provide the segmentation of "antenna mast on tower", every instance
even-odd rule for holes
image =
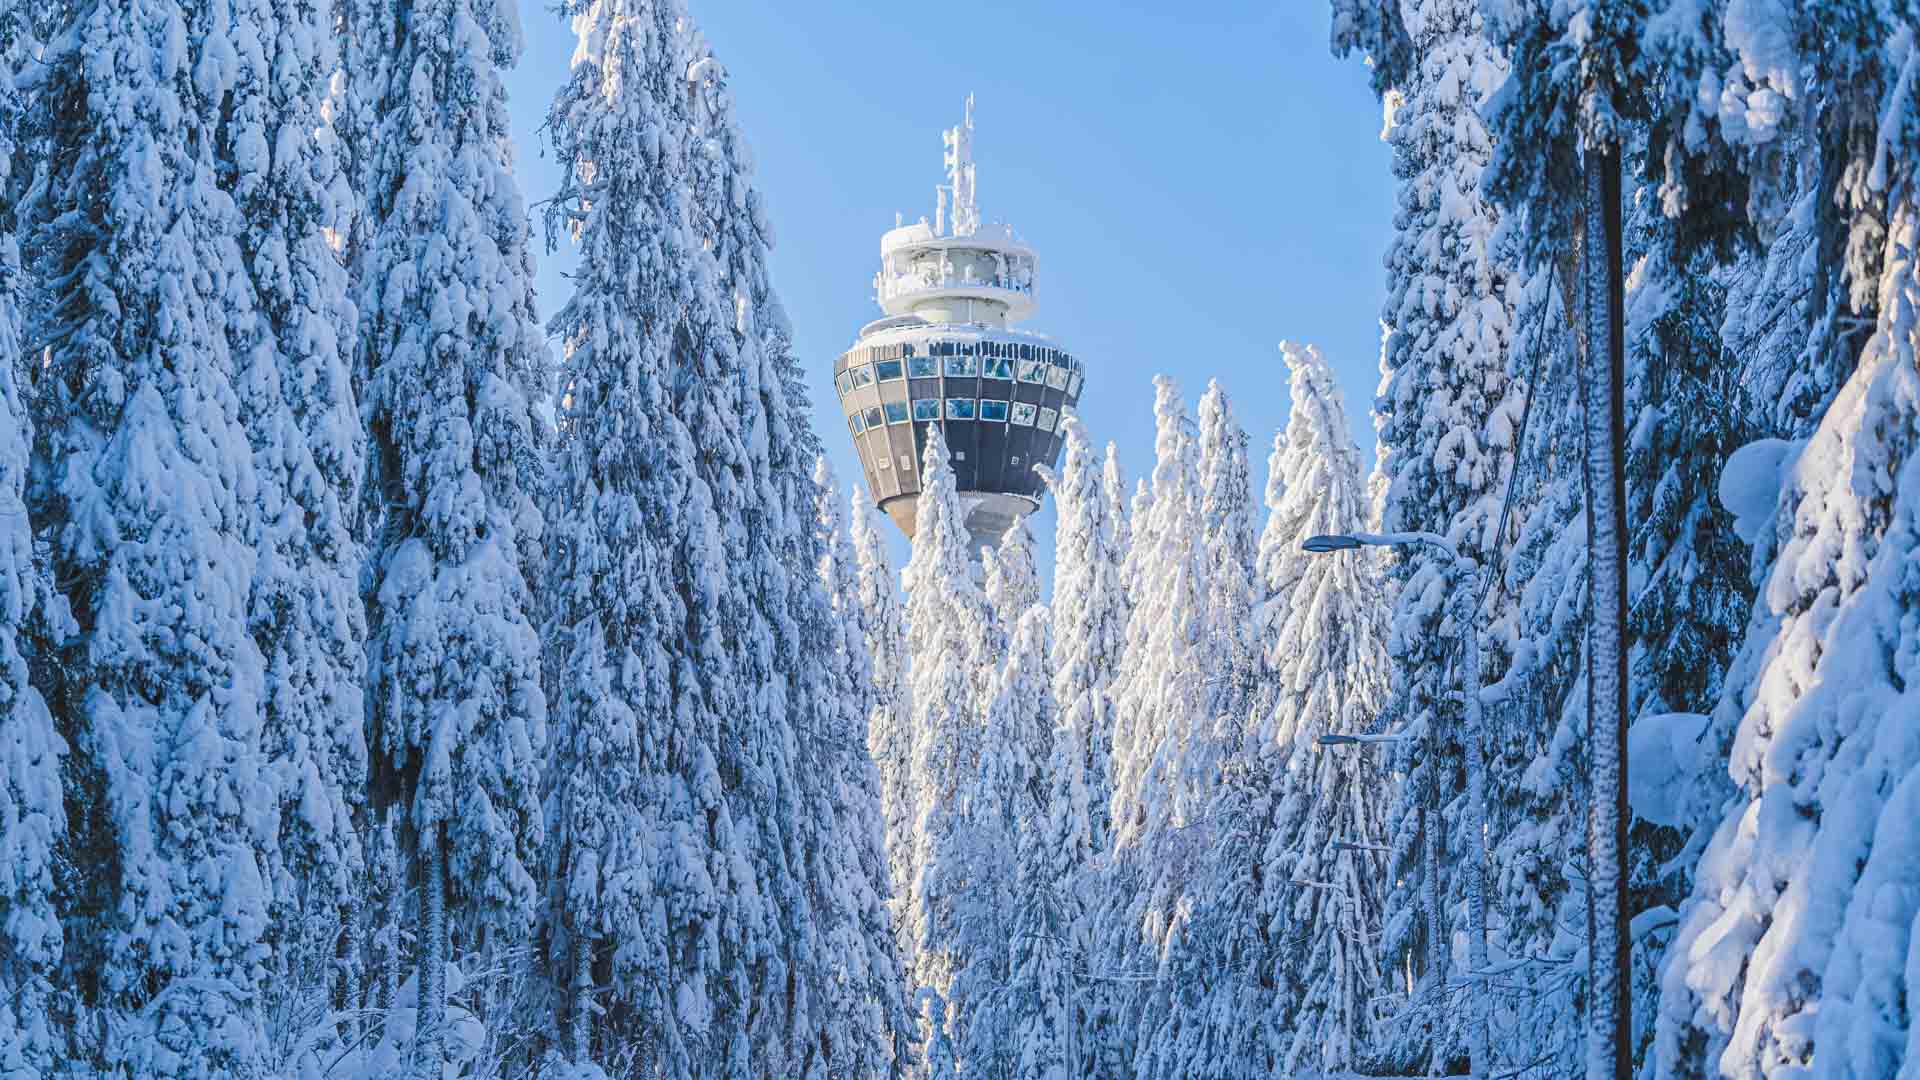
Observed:
[[[942,132],[946,148],[944,161],[948,176],[948,188],[952,195],[952,235],[959,238],[974,235],[980,225],[975,182],[975,164],[973,159],[974,97],[970,94],[966,100],[963,124]]]

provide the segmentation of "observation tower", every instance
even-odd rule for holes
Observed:
[[[882,235],[874,296],[886,316],[862,327],[857,342],[835,362],[836,390],[870,488],[879,505],[908,536],[914,535],[922,453],[931,424],[944,428],[974,550],[995,545],[1016,519],[1037,509],[1045,492],[1035,465],[1055,465],[1062,442],[1061,419],[1078,402],[1084,373],[1081,362],[1043,335],[1010,328],[1035,312],[1036,255],[1007,224],[982,224],[975,196],[973,98],[967,98],[964,123],[943,133],[947,183],[936,187],[936,219],[896,227]]]

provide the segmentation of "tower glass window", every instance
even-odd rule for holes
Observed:
[[[1036,411],[1036,406],[1030,403],[1014,402],[1011,407],[1010,417],[1013,424],[1024,426],[1031,426],[1035,423]]]
[[[849,416],[848,420],[850,428],[854,435],[859,435],[863,433],[865,429],[862,413],[856,412]]]
[[[1038,426],[1041,430],[1048,431],[1054,430],[1057,417],[1055,410],[1043,407],[1039,411]]]
[[[936,398],[923,398],[914,400],[912,404],[913,418],[916,422],[936,421],[940,418],[941,410],[941,400]]]
[[[876,374],[880,381],[891,381],[903,378],[904,368],[902,361],[897,360],[880,361],[876,366]]]
[[[1014,377],[1013,363],[1009,358],[996,356],[986,358],[984,362],[984,377],[1010,380]]]
[[[1063,366],[1050,366],[1047,370],[1047,385],[1055,389],[1066,390],[1069,372]]]
[[[836,378],[836,386],[840,395],[844,396],[850,392],[851,388],[851,378],[849,373],[843,371]]]
[[[947,412],[947,418],[953,420],[972,420],[975,416],[975,403],[973,399],[963,398],[950,398],[946,400]]]
[[[865,423],[869,429],[881,427],[884,423],[883,410],[878,406],[874,406],[867,409],[865,415]]]
[[[909,407],[906,401],[888,401],[883,404],[887,424],[898,424],[907,422],[909,414]]]
[[[931,356],[915,355],[907,359],[908,370],[911,377],[916,378],[931,378],[938,376],[938,366],[935,359]]]
[[[999,400],[984,399],[980,400],[979,414],[980,419],[984,421],[1006,421],[1008,416],[1008,402]]]
[[[971,377],[976,375],[978,370],[976,358],[972,356],[955,355],[947,358],[945,364],[945,374],[949,377]]]
[[[1030,383],[1040,383],[1044,381],[1046,366],[1043,361],[1035,360],[1025,360],[1020,362],[1019,369],[1019,375],[1020,381]]]
[[[873,385],[874,381],[873,372],[871,365],[864,365],[851,369],[850,373],[853,387],[860,388]]]

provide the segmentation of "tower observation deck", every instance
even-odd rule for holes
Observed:
[[[1080,361],[1043,335],[1009,328],[1035,311],[1036,254],[1008,225],[979,220],[972,153],[973,101],[968,97],[964,123],[944,133],[947,183],[936,187],[936,220],[897,226],[880,238],[881,268],[874,280],[875,297],[886,316],[863,327],[853,347],[835,361],[835,385],[869,487],[880,506],[909,536],[913,535],[923,449],[931,424],[943,426],[974,547],[995,545],[1014,520],[1038,508],[1044,491],[1035,465],[1054,465],[1062,442],[1061,417],[1078,402],[1084,370]]]

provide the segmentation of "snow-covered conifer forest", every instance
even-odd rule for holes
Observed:
[[[1285,384],[1152,386],[1153,467],[1131,487],[1116,448],[1068,416],[1049,535],[1022,521],[982,554],[938,423],[929,426],[910,560],[894,565],[887,518],[828,468],[768,256],[774,227],[720,63],[682,0],[562,0],[578,44],[543,133],[566,175],[559,191],[523,191],[506,131],[506,73],[523,51],[517,0],[0,0],[0,1079],[1227,1080],[1452,1075],[1511,1080],[1920,1080],[1920,658],[1920,10],[1907,0],[1331,0],[1333,52],[1369,66],[1399,184],[1384,283],[1376,461],[1364,464],[1326,356],[1283,343]],[[1255,446],[1232,394],[1289,400],[1256,494]],[[536,296],[534,264],[546,244],[578,260],[564,295]]]

